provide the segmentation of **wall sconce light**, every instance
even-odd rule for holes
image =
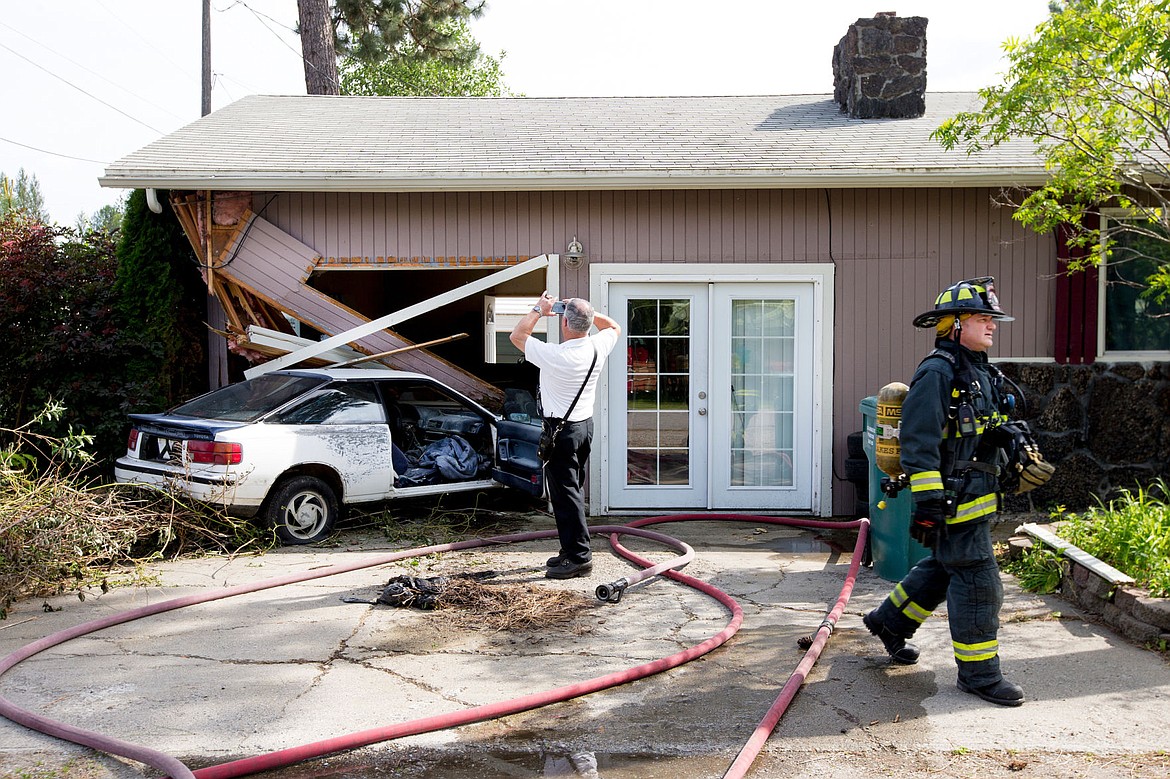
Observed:
[[[575,235],[569,244],[566,251],[562,256],[566,266],[572,269],[579,268],[583,262],[584,258],[583,247]]]

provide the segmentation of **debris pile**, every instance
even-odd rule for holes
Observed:
[[[483,581],[498,575],[493,571],[424,578],[404,575],[391,578],[375,601],[345,597],[342,601],[387,605],[425,610],[443,610],[469,627],[499,631],[532,630],[569,622],[584,609],[594,606],[594,601],[579,593],[524,584],[488,584]]]

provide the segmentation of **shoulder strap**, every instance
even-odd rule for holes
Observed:
[[[920,361],[920,366],[929,359],[938,357],[945,360],[954,368],[958,368],[958,359],[956,355],[946,349],[935,348]]]
[[[564,419],[567,421],[585,388],[596,364],[598,357],[596,344],[590,343],[593,350],[593,358],[588,371],[584,380],[566,413]]]
[[[951,389],[948,399],[949,403],[947,411],[946,432],[941,450],[940,473],[945,477],[951,476],[958,466],[954,459],[954,451],[945,439],[955,435],[957,428],[957,421],[960,404],[969,393],[961,374],[965,373],[965,360],[953,351],[936,347],[919,362],[920,367],[930,359],[942,359],[951,367]]]

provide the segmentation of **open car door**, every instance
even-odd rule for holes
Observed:
[[[544,492],[543,464],[538,455],[538,444],[542,428],[540,422],[501,419],[496,422],[497,428],[497,466],[493,470],[493,479],[501,484],[521,490],[537,498],[542,497]]]

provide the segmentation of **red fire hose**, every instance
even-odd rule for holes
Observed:
[[[743,521],[828,529],[858,529],[858,539],[845,584],[834,608],[824,619],[812,646],[725,777],[743,776],[796,693],[823,648],[852,591],[868,529],[868,519],[847,523],[731,514],[682,514],[641,519],[624,526],[592,526],[592,532],[611,534],[611,544],[620,555],[644,567],[642,571],[598,589],[598,597],[615,603],[627,587],[659,573],[711,596],[729,609],[733,617],[722,630],[700,643],[668,657],[567,686],[461,711],[381,727],[192,771],[180,761],[164,753],[46,718],[21,708],[0,695],[0,715],[34,730],[149,765],[177,779],[227,779],[287,766],[297,762],[374,743],[500,717],[570,699],[659,673],[704,655],[726,642],[742,625],[743,611],[729,595],[712,586],[674,570],[688,564],[695,554],[689,546],[666,535],[642,529],[644,525],[691,520]],[[0,676],[31,656],[67,641],[115,625],[176,609],[294,583],[330,576],[428,554],[556,537],[556,530],[505,535],[406,550],[360,561],[210,592],[186,596],[135,609],[63,630],[31,643],[0,661]],[[655,565],[624,548],[617,539],[624,534],[644,537],[680,551],[678,557]]]

